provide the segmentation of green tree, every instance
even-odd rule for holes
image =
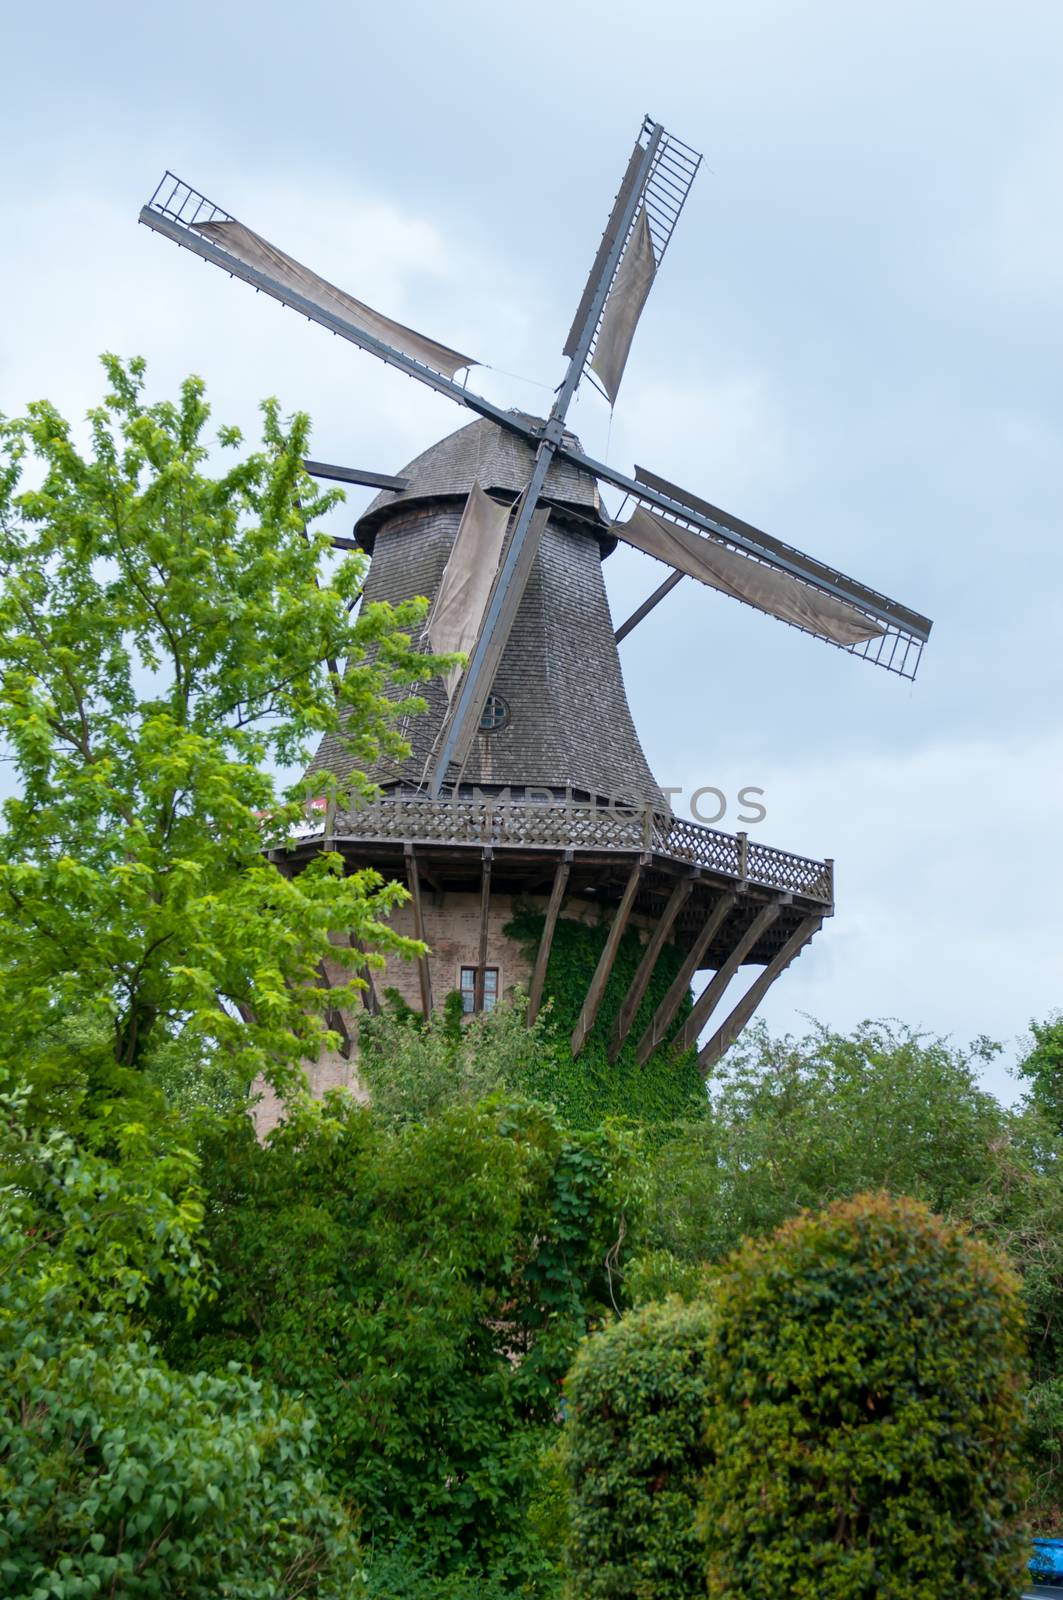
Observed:
[[[1030,1101],[1051,1123],[1057,1132],[1063,1134],[1063,1013],[1057,1013],[1042,1022],[1031,1021],[1032,1047],[1018,1066],[1018,1076],[1030,1083]]]
[[[977,1071],[994,1047],[980,1040],[967,1051],[893,1023],[866,1023],[847,1036],[821,1026],[802,1039],[773,1039],[762,1024],[753,1028],[727,1057],[712,1087],[712,1117],[677,1134],[656,1156],[649,1228],[654,1244],[683,1262],[718,1261],[746,1237],[758,1237],[801,1210],[874,1188],[921,1198],[938,1211],[966,1215],[986,1181],[994,1151],[1007,1137],[1009,1114],[978,1084]]]
[[[43,1133],[25,1122],[24,1095],[0,1097],[0,1587],[9,1600],[85,1600],[95,1595],[208,1600],[222,1592],[236,1600],[354,1600],[362,1564],[350,1519],[328,1494],[313,1461],[313,1422],[303,1407],[234,1372],[185,1374],[169,1368],[135,1324],[151,1286],[186,1314],[211,1287],[197,1245],[202,1209],[191,1150],[130,1118],[111,1129],[114,1159],[87,1151],[60,1130]]]
[[[403,891],[365,870],[345,876],[338,857],[323,854],[298,875],[279,871],[293,822],[302,817],[299,794],[278,795],[270,764],[298,764],[323,731],[341,732],[353,751],[356,791],[360,772],[381,751],[403,753],[394,719],[420,704],[408,692],[439,665],[411,649],[409,634],[423,616],[423,604],[356,606],[366,559],[355,555],[321,574],[327,536],[311,530],[337,494],[320,495],[302,469],[309,423],[302,414],[283,422],[275,401],[265,402],[262,449],[238,454],[219,476],[207,472],[209,411],[199,379],[187,379],[176,402],[145,402],[143,362],[106,358],[109,393],[89,417],[89,447],[80,451],[70,425],[45,401],[0,426],[0,736],[12,756],[21,789],[5,803],[0,849],[0,1033],[9,1062],[40,1042],[44,1025],[75,1013],[106,1024],[112,1061],[139,1069],[158,1039],[189,1033],[245,1087],[259,1072],[284,1089],[328,1036],[326,1009],[345,996],[324,989],[318,962],[360,960],[347,946],[329,946],[329,929],[348,930],[377,950],[410,950],[386,919]],[[238,453],[239,431],[222,427],[216,445]],[[335,798],[336,781],[319,773],[314,788]]]

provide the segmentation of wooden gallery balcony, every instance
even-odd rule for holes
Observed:
[[[434,801],[420,796],[387,795],[362,807],[312,822],[286,853],[289,871],[323,848],[338,850],[355,866],[369,866],[409,884],[419,927],[422,880],[437,894],[472,893],[480,895],[484,945],[490,897],[502,894],[536,896],[545,899],[545,925],[530,983],[529,1018],[538,1013],[555,924],[565,902],[597,903],[610,930],[570,1043],[576,1055],[595,1021],[623,932],[633,915],[648,935],[642,960],[614,1026],[611,1044],[614,1057],[627,1038],[661,951],[669,939],[686,952],[682,969],[637,1044],[642,1061],[667,1039],[696,971],[708,969],[715,973],[672,1042],[680,1049],[694,1045],[741,965],[761,966],[762,971],[698,1055],[706,1073],[750,1019],[770,985],[800,953],[833,910],[833,863],[801,857],[768,845],[646,809],[479,798]]]

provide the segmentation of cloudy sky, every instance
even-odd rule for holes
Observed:
[[[707,158],[644,316],[615,415],[590,391],[572,414],[586,447],[624,470],[637,460],[935,618],[935,633],[914,687],[685,582],[622,648],[630,699],[650,761],[663,784],[765,789],[764,842],[837,860],[838,916],[772,993],[765,1011],[774,1028],[799,1028],[806,1012],[845,1029],[867,1016],[894,1016],[962,1041],[985,1032],[1008,1047],[987,1081],[1003,1095],[1028,1022],[1063,1004],[1059,908],[1063,895],[1059,496],[1063,451],[1063,12],[1055,0],[854,6],[828,0],[748,0],[743,4],[571,0],[567,8],[428,0],[392,4],[186,4],[167,15],[142,3],[59,4],[6,10],[7,75],[0,116],[5,165],[0,194],[0,411],[45,394],[76,417],[98,396],[97,352],[144,353],[159,393],[193,370],[206,378],[219,418],[252,427],[263,394],[312,412],[318,456],[390,471],[463,420],[451,405],[135,225],[138,210],[167,166],[361,299],[493,364],[475,380],[494,399],[539,411],[562,373],[561,346],[641,115],[647,110]],[[660,568],[628,551],[606,564],[617,619],[659,582]]]

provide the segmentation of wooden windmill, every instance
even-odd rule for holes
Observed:
[[[387,318],[298,263],[168,171],[140,215],[141,222],[475,413],[481,419],[423,454],[398,477],[310,461],[308,471],[381,489],[355,530],[361,545],[373,551],[366,598],[430,595],[428,634],[433,649],[467,652],[467,668],[429,690],[430,713],[414,731],[415,757],[402,767],[375,772],[382,799],[334,821],[328,845],[407,877],[412,893],[411,928],[432,947],[419,969],[419,998],[427,1013],[436,988],[462,985],[474,1010],[489,1004],[508,978],[526,981],[533,1017],[542,1000],[554,927],[561,912],[606,916],[609,931],[571,1040],[577,1054],[598,1016],[622,936],[630,924],[642,932],[644,955],[611,1029],[610,1054],[619,1054],[638,1018],[640,1061],[668,1040],[696,970],[715,971],[673,1043],[694,1044],[741,964],[761,965],[763,971],[698,1055],[706,1072],[749,1019],[770,983],[796,957],[833,908],[832,867],[673,818],[645,763],[624,695],[616,646],[685,575],[902,677],[914,678],[931,625],[925,617],[639,466],[627,475],[586,455],[564,421],[584,376],[615,402],[637,322],[698,169],[700,157],[648,117],[642,124],[564,347],[568,364],[547,419],[496,406],[456,379],[476,361]],[[605,605],[599,564],[618,539],[666,564],[668,576],[629,619],[614,631]],[[546,919],[536,958],[527,972],[500,944],[507,902],[539,893]],[[685,953],[675,981],[647,1020],[643,1003],[662,949],[671,942]],[[606,517],[597,492],[601,483],[622,491],[621,521]],[[580,718],[579,747],[558,728],[575,704]],[[341,752],[329,747],[316,764],[336,771]],[[321,835],[300,844],[304,855],[321,846]]]

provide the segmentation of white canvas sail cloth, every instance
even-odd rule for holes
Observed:
[[[476,481],[468,496],[458,531],[430,612],[427,638],[435,654],[458,652],[470,654],[478,636],[500,559],[511,507],[493,501]],[[462,668],[456,665],[443,677],[449,703],[462,676]]]
[[[611,402],[615,403],[637,324],[655,277],[656,265],[646,210],[643,206],[636,220],[606,302],[590,367],[598,376]]]
[[[343,318],[360,330],[450,378],[458,371],[478,364],[472,358],[437,342],[385,316],[333,285],[274,246],[241,223],[233,220],[196,223],[195,229],[246,265],[267,275],[321,309]]]
[[[731,550],[715,541],[663,518],[639,506],[627,522],[613,524],[613,531],[628,543],[705,584],[842,647],[863,642],[885,633],[884,626],[864,616],[854,607],[805,584],[787,574]]]

